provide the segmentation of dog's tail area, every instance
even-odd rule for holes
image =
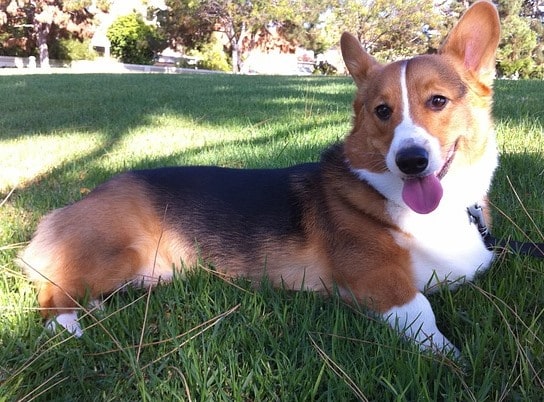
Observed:
[[[76,203],[52,212],[42,219],[30,244],[19,256],[18,262],[30,279],[37,285],[42,315],[46,317],[76,310],[79,302],[86,298],[93,300],[103,294],[112,292],[130,282],[139,285],[153,285],[160,278],[167,279],[172,276],[173,263],[183,262],[188,250],[176,236],[165,228],[164,216],[156,211],[151,201],[153,197],[135,176],[124,174],[113,179],[94,190],[90,195]]]
[[[134,270],[141,266],[142,257],[137,249],[130,246],[130,242],[124,245],[121,237],[104,234],[99,223],[94,223],[85,216],[79,203],[68,207],[54,211],[45,217],[40,223],[34,237],[29,245],[18,258],[18,263],[30,280],[36,284],[38,291],[38,299],[42,315],[46,317],[73,311],[86,296],[93,299],[104,293],[112,291],[134,276]]]

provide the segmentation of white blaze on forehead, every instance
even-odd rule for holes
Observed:
[[[434,117],[424,106],[416,104],[426,95],[421,93],[421,85],[412,81],[420,78],[420,71],[414,71],[409,78],[407,68],[410,61],[405,61],[398,64],[398,69],[393,73],[394,69],[389,70],[388,74],[399,74],[395,77],[398,84],[396,88],[398,98],[392,101],[395,114],[400,117],[400,121],[393,131],[393,137],[385,157],[387,172],[374,172],[367,169],[354,169],[360,178],[367,181],[396,206],[406,207],[420,214],[427,214],[432,212],[438,207],[444,193],[440,180],[437,175],[444,165],[445,161],[442,155],[439,133],[431,134],[418,123],[424,119]],[[424,149],[428,156],[428,163],[425,169],[417,175],[411,175],[401,171],[396,162],[398,153],[413,147]],[[412,109],[416,113],[425,113],[420,118],[412,113]]]
[[[440,144],[438,139],[429,133],[422,127],[416,124],[412,117],[410,109],[410,100],[407,82],[407,69],[408,61],[403,61],[401,65],[399,81],[400,82],[401,96],[402,119],[399,125],[395,128],[393,140],[386,158],[387,167],[394,173],[402,177],[404,175],[398,168],[396,164],[396,156],[399,150],[414,146],[420,147],[426,149],[429,154],[429,165],[427,170],[429,174],[439,170],[443,163],[440,150]]]
[[[402,106],[402,119],[400,123],[395,129],[392,143],[386,158],[386,163],[389,169],[403,181],[402,188],[402,199],[407,206],[414,211],[421,214],[427,214],[432,212],[438,207],[443,195],[443,189],[439,179],[436,174],[442,167],[444,163],[441,152],[439,139],[432,135],[414,121],[410,111],[410,100],[420,101],[422,95],[416,92],[420,90],[417,85],[411,85],[410,90],[415,92],[411,98],[408,85],[407,72],[408,61],[401,63],[400,76],[400,82]],[[397,156],[410,148],[416,148],[425,150],[427,157],[423,172],[418,170],[417,175],[410,175],[402,171],[397,164]]]
[[[402,112],[403,119],[401,124],[413,124],[410,114],[410,107],[409,103],[407,83],[406,76],[406,72],[408,61],[403,61],[401,67],[400,78],[400,82],[402,103],[403,113]]]

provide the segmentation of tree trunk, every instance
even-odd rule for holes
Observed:
[[[241,71],[242,63],[241,59],[242,45],[244,39],[247,34],[246,24],[242,22],[242,26],[239,34],[237,36],[235,31],[234,24],[231,20],[229,30],[226,32],[230,42],[231,48],[232,69],[233,73],[238,73]]]
[[[50,68],[47,40],[50,32],[51,24],[37,22],[35,25],[36,35],[37,39],[37,43],[39,51],[40,67],[43,68]]]
[[[243,63],[242,59],[242,55],[243,49],[242,45],[245,38],[247,34],[246,26],[244,22],[242,31],[239,36],[236,44],[237,54],[237,72],[243,71],[242,70]]]
[[[239,66],[239,51],[238,42],[236,39],[236,37],[232,37],[231,40],[231,50],[232,72],[236,74],[240,71]]]

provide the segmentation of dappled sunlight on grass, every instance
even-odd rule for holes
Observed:
[[[160,160],[181,153],[207,146],[211,144],[218,143],[232,137],[234,133],[228,129],[222,129],[199,123],[181,116],[160,114],[162,115],[148,115],[144,117],[145,123],[128,130],[109,152],[104,156],[106,165],[119,163],[121,161]]]
[[[6,192],[15,187],[19,187],[74,159],[78,159],[97,151],[103,144],[103,137],[97,133],[68,133],[64,134],[34,135],[1,142],[0,153],[0,193]]]
[[[307,78],[285,77],[280,80],[273,77],[157,76],[135,75],[129,76],[35,76],[18,77],[15,83],[5,83],[6,97],[14,100],[5,104],[5,114],[0,117],[0,170],[0,193],[5,194],[15,187],[23,188],[29,183],[69,171],[82,188],[93,186],[103,179],[102,174],[93,179],[99,169],[108,175],[132,168],[178,164],[212,164],[241,167],[271,167],[318,159],[322,147],[345,136],[349,126],[353,84],[346,78]]]
[[[516,153],[534,153],[539,154],[544,158],[544,143],[542,140],[544,136],[544,122],[526,117],[518,120],[507,119],[496,124],[496,130],[498,138],[499,148],[501,154]]]

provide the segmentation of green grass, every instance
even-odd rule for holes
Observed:
[[[456,292],[443,291],[430,297],[442,332],[463,349],[464,363],[417,352],[417,347],[399,339],[386,325],[333,299],[324,299],[312,293],[296,293],[271,289],[266,283],[257,292],[245,283],[228,283],[204,268],[168,285],[155,288],[150,299],[145,291],[132,289],[112,296],[102,309],[82,319],[87,334],[79,340],[44,332],[33,290],[12,261],[45,212],[76,200],[114,174],[128,169],[178,164],[211,164],[240,167],[278,167],[317,159],[322,148],[345,135],[349,127],[354,87],[347,78],[244,77],[217,75],[30,75],[0,77],[0,340],[0,400],[186,400],[201,401],[298,400],[343,401],[354,400],[509,400],[540,401],[544,391],[544,262],[520,256],[501,256],[487,274]],[[543,128],[544,81],[498,81],[495,111],[502,160],[491,195],[496,236],[543,241],[544,145]]]

